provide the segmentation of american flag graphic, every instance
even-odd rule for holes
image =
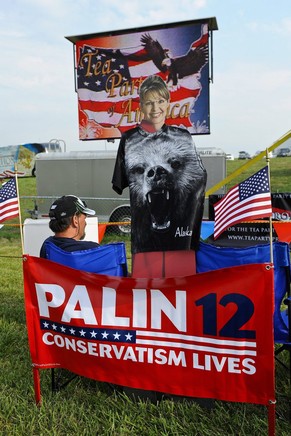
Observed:
[[[227,194],[227,195],[214,205],[215,220],[214,227],[214,239],[218,238],[220,234],[224,232],[230,226],[246,220],[268,217],[272,215],[272,208],[268,168],[267,166],[262,169],[241,183],[233,187]]]
[[[121,133],[137,125],[140,121],[138,89],[142,81],[150,75],[158,75],[167,81],[168,72],[161,72],[147,54],[142,44],[138,47],[131,48],[109,49],[86,44],[79,46],[77,72],[77,86],[79,109],[79,119],[80,139],[92,139],[100,137],[103,129],[113,127]],[[167,124],[187,127],[191,133],[209,133],[208,127],[202,122],[194,126],[189,117],[194,110],[195,103],[200,95],[202,89],[200,72],[180,79],[177,87],[168,86],[171,95],[170,104],[170,113],[173,108],[175,115],[167,118]],[[201,28],[201,37],[192,42],[189,48],[194,49],[208,42],[208,27],[205,23]],[[179,113],[177,109],[177,104],[181,107],[190,107],[189,114]]]
[[[124,329],[112,328],[112,326],[106,328],[77,326],[60,323],[45,319],[40,319],[40,327],[42,331],[50,331],[74,338],[105,343],[135,344],[137,346],[164,347],[170,347],[175,349],[186,350],[236,356],[257,356],[256,349],[257,345],[255,340],[234,340],[209,338],[177,333],[165,332],[159,332],[147,330]]]
[[[71,325],[55,322],[45,319],[40,319],[40,326],[41,330],[45,330],[57,332],[63,334],[67,336],[72,336],[80,339],[81,338],[89,340],[93,340],[109,342],[116,342],[135,343],[136,339],[136,332],[133,330],[125,330],[109,328],[83,327]]]
[[[7,182],[6,182],[0,190],[0,223],[12,218],[17,217],[19,213],[19,207],[17,195],[16,185],[15,178],[14,178]]]

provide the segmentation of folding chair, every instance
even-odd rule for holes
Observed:
[[[95,248],[71,252],[67,252],[58,247],[48,240],[45,244],[47,259],[75,269],[82,271],[108,275],[126,277],[128,273],[125,243],[121,242],[111,243]],[[54,368],[51,369],[51,386],[53,393],[67,386],[78,375],[74,375],[68,378],[65,382],[61,383],[62,372],[58,371],[57,375]]]
[[[127,264],[126,251],[124,242],[119,242],[107,244],[96,248],[85,250],[70,252],[65,251],[55,245],[48,240],[45,244],[46,249],[47,259],[75,269],[90,272],[101,274],[126,277],[128,273]]]
[[[246,264],[257,263],[266,263],[270,262],[270,244],[262,244],[243,248],[225,247],[216,246],[202,242],[200,242],[199,248],[196,253],[197,273],[228,267]],[[291,344],[290,337],[288,311],[282,310],[281,305],[290,301],[290,261],[289,244],[282,242],[273,242],[273,249],[274,275],[275,302],[274,321],[274,335],[275,343],[286,344]]]
[[[290,286],[290,258],[289,245],[284,242],[273,242],[273,249],[274,279],[275,304],[273,321],[274,323],[274,342],[281,345],[275,352],[275,359],[289,371],[289,385],[291,382],[291,331],[290,327],[291,311]],[[197,273],[204,272],[221,268],[254,263],[266,263],[270,262],[270,244],[264,244],[241,248],[215,246],[200,241],[199,249],[196,253],[196,263]],[[289,361],[289,367],[285,365],[283,361],[278,358],[279,354],[287,349]],[[284,303],[288,308],[282,308]]]

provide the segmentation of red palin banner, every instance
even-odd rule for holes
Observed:
[[[268,405],[274,398],[273,287],[273,269],[266,264],[245,265],[186,277],[159,279],[140,279],[113,277],[82,272],[42,259],[24,255],[24,270],[25,302],[30,351],[33,367],[39,369],[62,367],[88,378],[130,387],[192,397],[213,398],[227,401],[246,402]]]

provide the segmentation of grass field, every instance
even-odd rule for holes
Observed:
[[[270,180],[271,190],[272,193],[281,192],[291,192],[291,157],[284,158],[270,158],[270,174],[271,182]],[[253,174],[261,169],[266,164],[265,159],[260,160],[260,161],[253,164],[227,184],[227,190],[228,190],[237,183],[242,181]],[[248,161],[236,159],[233,161],[227,161],[227,175],[231,174],[247,162]]]
[[[0,363],[0,435],[53,435],[57,436],[78,435],[137,435],[141,436],[168,435],[182,436],[197,435],[201,436],[250,435],[267,435],[267,411],[265,407],[250,404],[228,403],[216,401],[212,409],[204,408],[194,401],[183,401],[161,400],[157,404],[147,401],[137,403],[122,393],[112,390],[102,383],[78,377],[62,391],[52,394],[50,387],[50,370],[41,371],[41,379],[43,399],[42,407],[37,407],[34,402],[33,383],[25,319],[22,272],[21,246],[18,226],[4,226],[0,231]],[[276,363],[276,382],[277,410],[276,429],[279,436],[291,435],[291,426],[288,414],[291,406],[290,402],[291,396],[288,384],[288,374],[282,366]],[[271,159],[271,178],[272,192],[291,192],[291,158]],[[35,196],[35,178],[19,179],[20,196]],[[33,208],[33,201],[21,199],[22,221],[29,215],[24,210]],[[236,160],[227,162],[229,173],[245,162]],[[257,171],[263,164],[251,169],[249,173],[242,174],[242,179],[232,181],[231,186]],[[17,220],[11,220],[10,224],[17,224]]]

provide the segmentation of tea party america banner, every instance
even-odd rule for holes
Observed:
[[[137,125],[141,120],[138,92],[141,82],[150,75],[158,75],[164,79],[167,84],[171,97],[171,102],[167,116],[167,124],[187,127],[191,134],[210,134],[209,103],[209,65],[212,55],[209,49],[209,35],[213,30],[217,30],[216,18],[206,19],[144,27],[135,29],[66,37],[70,41],[74,43],[76,89],[78,96],[79,130],[79,139],[83,140],[113,138],[119,138],[124,131]]]

